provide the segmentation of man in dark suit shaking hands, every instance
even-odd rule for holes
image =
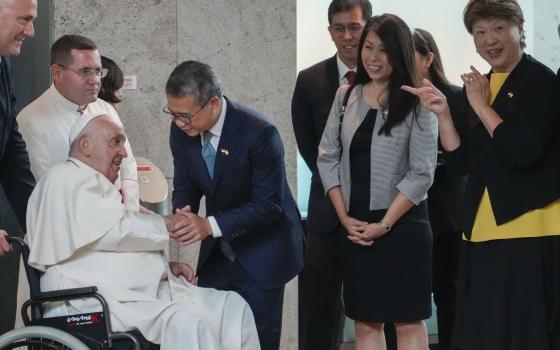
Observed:
[[[310,194],[306,227],[308,244],[306,248],[304,273],[300,278],[300,350],[338,349],[344,319],[340,295],[342,283],[339,268],[339,231],[341,226],[329,198],[325,196],[324,190],[317,168],[318,147],[336,91],[343,84],[354,83],[359,41],[365,23],[372,15],[372,7],[369,0],[333,0],[328,9],[329,33],[338,51],[335,55],[300,72],[298,76],[292,101],[292,120],[299,151],[312,173]]]
[[[179,243],[190,244],[200,240],[201,244],[197,270],[199,286],[237,291],[249,304],[255,317],[262,349],[279,349],[284,285],[301,271],[303,264],[302,231],[298,212],[286,180],[283,146],[277,128],[262,115],[223,96],[219,79],[209,65],[194,61],[181,62],[174,70],[166,83],[167,106],[163,109],[172,119],[170,142],[174,163],[174,175],[173,208],[190,218],[190,223],[174,237]],[[202,195],[206,200],[206,216],[197,215]]]
[[[4,238],[8,233],[14,235],[18,234],[17,230],[12,227],[8,228],[8,218],[11,214],[10,206],[15,213],[21,227],[25,229],[25,218],[27,201],[31,193],[35,182],[29,168],[29,160],[24,141],[18,131],[15,110],[15,100],[11,77],[11,66],[7,56],[19,56],[23,40],[34,35],[33,22],[37,15],[37,5],[36,0],[0,0],[0,188],[0,255],[13,249]],[[0,334],[13,328],[19,257],[14,254],[4,257],[0,265],[0,275],[2,279],[0,286],[0,298],[2,302],[2,312],[0,312]]]

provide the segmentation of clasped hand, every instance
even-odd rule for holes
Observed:
[[[183,277],[190,283],[196,285],[197,283],[197,278],[194,273],[194,272],[191,267],[187,264],[179,262],[170,262],[170,269],[173,275],[177,277]]]
[[[371,246],[375,241],[385,234],[385,230],[380,223],[369,223],[362,221],[358,220],[348,216],[342,220],[342,223],[348,233],[347,238],[354,243],[359,245],[366,246]]]
[[[191,207],[187,205],[188,206],[176,210],[175,214],[171,215],[165,216],[165,221],[170,237],[183,245],[189,245],[202,240],[211,235],[212,231],[209,221],[206,217],[202,217],[191,211]]]

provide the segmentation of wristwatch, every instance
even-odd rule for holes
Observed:
[[[381,220],[380,224],[383,229],[384,233],[386,233],[390,231],[392,229],[392,225],[390,225],[382,221]]]

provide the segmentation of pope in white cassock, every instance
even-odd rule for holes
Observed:
[[[123,205],[121,196],[114,184],[117,178],[121,162],[127,154],[124,144],[126,139],[122,127],[107,115],[92,114],[81,118],[74,124],[70,133],[70,157],[66,162],[53,166],[38,183],[29,200],[27,215],[28,239],[31,251],[29,261],[31,265],[43,271],[40,288],[44,291],[95,285],[108,302],[114,331],[122,331],[137,328],[149,341],[161,344],[161,349],[260,349],[253,315],[247,303],[237,293],[197,287],[186,280],[193,280],[192,270],[185,264],[171,263],[171,269],[164,254],[170,232],[185,224],[180,214],[163,217],[156,214],[143,214],[128,209]],[[100,308],[89,300],[77,300],[57,304],[45,312],[46,317],[95,311]]]

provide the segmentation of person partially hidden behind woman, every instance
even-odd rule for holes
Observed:
[[[464,24],[473,37],[476,50],[491,67],[491,72],[485,76],[472,66],[470,72],[462,75],[467,102],[465,123],[452,120],[443,94],[426,80],[422,88],[403,87],[421,98],[422,104],[437,114],[442,145],[446,151],[447,167],[458,173],[468,173],[463,226],[464,238],[457,312],[452,348],[464,350],[560,350],[560,140],[559,136],[560,81],[554,72],[524,52],[525,42],[524,19],[521,8],[515,0],[470,0],[464,11]]]
[[[338,90],[319,147],[318,168],[325,188],[346,231],[341,243],[343,286],[343,295],[346,314],[355,321],[356,349],[386,349],[383,331],[383,323],[394,323],[397,335],[397,345],[400,350],[428,348],[427,330],[423,321],[431,315],[431,256],[432,238],[426,203],[427,192],[433,181],[437,150],[437,120],[432,114],[420,106],[417,98],[401,90],[400,85],[416,83],[413,46],[410,29],[403,20],[393,14],[386,14],[369,19],[360,40],[357,73],[357,85],[353,86],[345,109],[341,108],[350,85],[344,85]]]
[[[108,70],[107,75],[101,79],[101,84],[99,92],[98,97],[111,104],[116,108],[116,105],[122,101],[124,97],[123,87],[124,81],[124,76],[122,71],[120,67],[111,59],[105,56],[101,56],[102,67]]]
[[[459,267],[461,240],[460,221],[462,205],[465,191],[466,176],[456,176],[448,172],[444,154],[440,143],[438,143],[438,158],[434,182],[428,193],[428,205],[430,222],[433,234],[433,291],[437,314],[438,336],[438,349],[449,350],[456,309],[458,271]],[[418,72],[422,78],[430,80],[446,97],[452,117],[456,118],[464,104],[462,100],[462,89],[450,83],[445,75],[439,50],[432,35],[423,29],[416,28],[411,31],[415,50],[415,64]]]

